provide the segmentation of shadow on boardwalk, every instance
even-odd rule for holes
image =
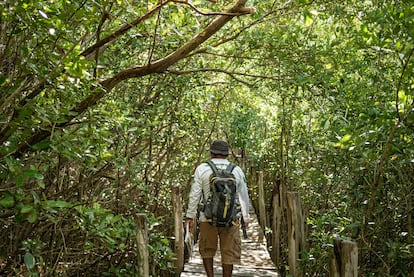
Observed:
[[[266,248],[266,242],[263,238],[263,233],[258,223],[256,215],[252,212],[251,217],[251,222],[247,231],[248,235],[248,239],[242,239],[242,250],[241,265],[234,265],[233,276],[254,277],[254,276],[269,277],[274,277],[279,276],[277,272]],[[198,243],[194,247],[193,255],[189,262],[185,264],[184,270],[180,276],[189,277],[206,276],[203,267],[201,258],[198,251]],[[221,261],[220,252],[218,251],[214,260],[215,276],[222,276]]]

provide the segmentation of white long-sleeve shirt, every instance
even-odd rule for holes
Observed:
[[[197,214],[197,209],[198,205],[202,199],[202,194],[204,191],[204,199],[207,199],[210,191],[209,178],[212,173],[212,169],[210,167],[207,163],[202,163],[196,168],[192,185],[189,198],[188,209],[185,217],[194,219]],[[242,213],[244,221],[249,221],[249,197],[247,188],[246,179],[244,173],[240,167],[236,166],[232,171],[236,179],[236,188],[238,195]],[[218,169],[225,169],[230,162],[226,159],[217,158],[213,158],[212,161]],[[206,217],[202,211],[200,214],[200,221],[206,221]]]

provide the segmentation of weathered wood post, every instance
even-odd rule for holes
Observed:
[[[184,237],[183,228],[182,207],[180,193],[180,188],[177,186],[172,186],[173,205],[174,221],[174,233],[175,237],[174,244],[174,251],[176,255],[175,273],[176,276],[180,276],[183,269],[184,263]]]
[[[258,190],[258,194],[259,214],[259,222],[262,228],[264,234],[260,234],[259,239],[261,242],[263,239],[265,230],[267,225],[266,222],[266,218],[265,201],[265,197],[263,179],[263,171],[258,171],[257,174]]]
[[[240,166],[244,172],[246,172],[247,158],[246,160],[245,150],[243,149],[241,149],[241,153],[240,158],[241,156]]]
[[[356,242],[340,238],[334,238],[334,250],[330,260],[329,266],[330,276],[335,277],[358,277],[358,248]]]
[[[281,254],[282,228],[282,224],[284,205],[283,194],[284,196],[284,190],[281,182],[277,182],[273,188],[272,203],[273,210],[272,217],[272,255],[272,259],[275,265],[277,266],[281,265],[282,259]]]
[[[137,254],[138,276],[147,277],[149,276],[149,262],[148,257],[149,259],[148,244],[148,237],[147,218],[145,214],[136,214],[135,218],[137,225],[136,239],[137,241]]]
[[[249,193],[253,195],[252,196],[254,195],[253,192],[254,185],[256,184],[256,179],[255,181],[256,173],[255,168],[252,166],[250,166],[249,170],[248,181],[248,185]]]
[[[287,199],[288,221],[288,254],[289,274],[295,276],[303,276],[303,272],[299,269],[298,262],[300,252],[304,250],[305,244],[304,224],[303,213],[299,196],[298,192],[287,192]]]

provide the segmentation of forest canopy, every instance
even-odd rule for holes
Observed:
[[[184,208],[195,167],[208,158],[206,150],[213,139],[226,139],[232,147],[231,160],[245,164],[247,175],[254,170],[263,170],[267,209],[271,209],[271,198],[276,185],[300,193],[307,216],[307,250],[302,255],[304,273],[315,276],[325,276],[333,237],[347,237],[357,242],[359,250],[359,271],[362,276],[408,276],[414,271],[413,234],[414,155],[413,130],[414,7],[410,1],[226,0],[211,1],[201,0],[119,0],[75,1],[49,0],[45,1],[1,1],[0,6],[0,275],[63,276],[131,276],[136,272],[135,215],[141,213],[148,216],[151,276],[163,276],[174,271],[174,253],[170,247],[173,230],[171,187],[180,186]],[[256,196],[254,183],[248,185],[254,202]],[[284,272],[287,264],[277,264],[279,271]]]

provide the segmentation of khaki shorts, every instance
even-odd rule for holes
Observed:
[[[218,238],[220,238],[220,244],[221,258],[222,264],[240,264],[241,250],[241,243],[239,226],[225,227],[216,227],[212,226],[207,222],[200,222],[200,236],[199,247],[200,253],[202,258],[213,258],[216,254],[218,242]]]

